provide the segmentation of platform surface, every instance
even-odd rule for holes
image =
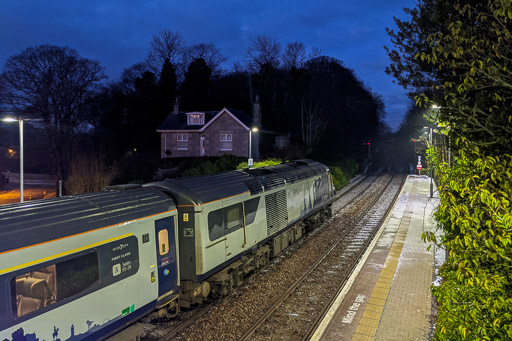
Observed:
[[[432,247],[427,252],[427,246],[421,239],[421,234],[425,231],[434,231],[435,223],[433,212],[439,203],[438,191],[434,191],[432,199],[430,195],[430,177],[410,175],[407,179],[396,203],[358,266],[311,339],[314,340],[429,340],[432,327],[432,305],[431,288],[435,275],[436,262],[443,251]]]

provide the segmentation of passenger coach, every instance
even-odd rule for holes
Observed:
[[[0,206],[0,340],[54,340],[83,339],[98,340],[115,332],[152,311],[159,305],[167,304],[178,296],[177,251],[175,247],[175,223],[177,212],[173,201],[163,193],[150,188],[141,188],[138,184],[113,187],[98,193]]]

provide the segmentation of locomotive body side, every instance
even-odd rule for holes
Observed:
[[[175,246],[170,246],[175,236],[173,229],[176,213],[173,202],[160,193],[146,189],[134,189],[125,191],[110,191],[69,198],[63,198],[5,206],[0,209],[2,243],[11,238],[11,246],[3,244],[0,255],[0,339],[15,340],[30,337],[48,340],[52,339],[73,340],[85,339],[98,340],[110,335],[155,309],[160,305],[177,297],[179,281]],[[166,233],[167,239],[164,243],[164,257],[159,256],[162,250],[161,240]]]
[[[181,283],[182,294],[179,300],[182,306],[187,307],[195,303],[200,303],[212,292],[221,296],[239,284],[247,274],[265,265],[272,258],[304,234],[307,226],[303,221],[312,220],[308,226],[317,225],[330,215],[330,206],[335,195],[329,169],[320,163],[308,160],[304,160],[275,167],[227,173],[215,176],[205,176],[180,179],[150,184],[146,186],[155,187],[173,197],[178,205]]]

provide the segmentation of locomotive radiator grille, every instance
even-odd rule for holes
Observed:
[[[265,196],[266,213],[267,225],[267,236],[271,235],[277,232],[286,226],[288,221],[287,204],[286,195],[286,190],[282,190]]]

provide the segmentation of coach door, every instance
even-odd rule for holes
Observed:
[[[176,250],[174,224],[173,217],[169,217],[155,221],[157,254],[158,282],[159,289],[158,294],[159,297],[169,292],[177,287],[177,275]]]

